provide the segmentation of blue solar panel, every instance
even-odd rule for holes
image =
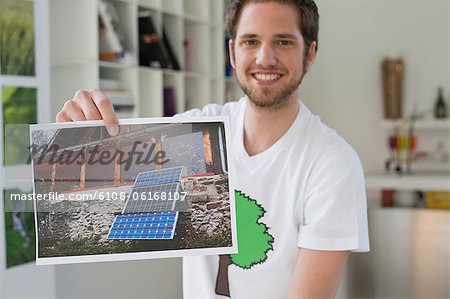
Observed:
[[[176,205],[176,201],[175,198],[180,199],[175,197],[177,192],[180,192],[179,182],[175,183],[138,187],[133,187],[122,214],[141,213],[158,212],[173,211]]]
[[[164,212],[162,213],[127,214],[117,215],[106,239],[173,239],[177,221],[178,213],[174,212]]]
[[[179,186],[183,170],[183,166],[170,168],[139,173],[136,179],[133,187],[122,215],[117,215],[110,229],[107,239],[173,239],[178,216],[178,212],[171,212],[174,208],[176,201],[174,201],[175,193],[179,191]]]
[[[134,186],[135,187],[149,186],[163,184],[172,183],[180,181],[182,174],[183,170],[183,166],[179,166],[181,167],[176,167],[146,172],[139,173],[135,181]]]

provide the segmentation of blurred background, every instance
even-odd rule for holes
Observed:
[[[226,0],[0,0],[0,121],[4,124],[0,130],[2,163],[0,167],[0,298],[182,298],[181,259],[173,259],[36,267],[33,263],[35,256],[33,214],[24,212],[27,206],[11,206],[4,200],[12,193],[32,191],[30,166],[26,164],[27,153],[22,150],[27,141],[27,132],[8,125],[52,122],[63,104],[79,89],[101,88],[113,102],[120,117],[170,116],[190,108],[239,99],[241,94],[228,62],[223,17]],[[338,294],[339,298],[450,298],[450,0],[316,0],[321,17],[318,54],[315,64],[302,85],[301,97],[308,107],[347,140],[357,151],[365,168],[368,197],[371,253],[352,255]],[[159,43],[147,44],[145,37],[156,33]]]

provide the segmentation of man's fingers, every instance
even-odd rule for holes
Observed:
[[[71,119],[68,121],[81,121],[86,120],[86,118],[81,109],[76,102],[72,101],[73,100],[68,100],[64,105],[62,111],[64,111],[64,115],[69,119]]]
[[[87,120],[100,120],[103,118],[102,117],[92,98],[89,96],[88,98],[86,97],[75,98],[74,100],[81,108],[81,109]]]
[[[105,123],[107,129],[110,135],[114,136],[118,134],[119,132],[118,120],[117,120],[114,109],[112,104],[106,97],[99,89],[95,89],[90,91],[93,100],[101,116]]]
[[[66,122],[79,121],[86,120],[86,118],[83,112],[81,107],[77,104],[77,101],[82,98],[90,98],[90,96],[88,92],[83,90],[78,90],[75,95],[73,99],[66,102],[62,108],[61,111],[58,112],[56,116],[56,121],[59,122]]]
[[[70,122],[72,121],[68,116],[64,110],[59,111],[56,115],[56,122]]]
[[[99,120],[103,119],[107,130],[112,137],[119,133],[118,121],[114,111],[113,105],[99,89],[96,89],[89,91],[79,89],[76,93],[73,99],[66,102],[60,112],[56,116],[56,122],[63,122],[77,121],[90,120]]]

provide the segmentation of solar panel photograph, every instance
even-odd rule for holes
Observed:
[[[36,241],[36,260],[38,265],[137,259],[193,255],[237,253],[237,240],[235,224],[234,198],[230,192],[228,165],[227,119],[219,118],[207,121],[195,119],[162,122],[142,119],[119,124],[119,135],[111,136],[99,121],[92,125],[60,124],[32,125],[31,130],[31,152],[34,186],[35,203]]]

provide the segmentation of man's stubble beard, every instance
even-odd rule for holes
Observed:
[[[277,94],[273,95],[271,100],[267,100],[265,95],[263,99],[256,92],[247,86],[242,83],[238,76],[236,76],[236,79],[241,88],[244,93],[255,106],[259,108],[270,110],[276,110],[284,106],[289,100],[292,95],[299,87],[301,83],[306,72],[304,71],[300,77],[296,80],[281,89]],[[270,90],[270,87],[262,87],[259,91],[264,93],[264,89]]]

